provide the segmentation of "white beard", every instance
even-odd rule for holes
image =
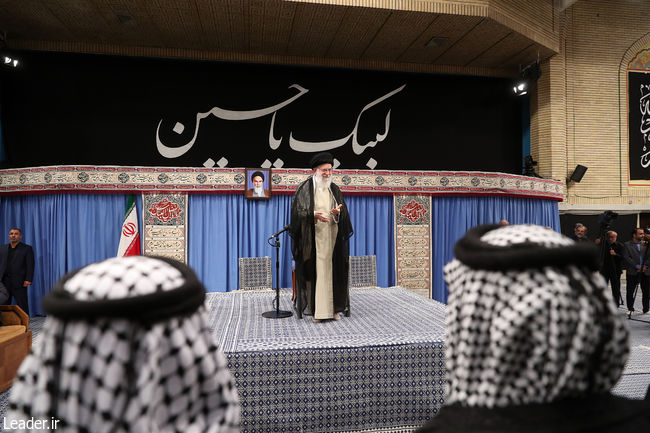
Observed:
[[[330,188],[331,182],[331,177],[325,179],[319,174],[315,174],[314,176],[314,180],[317,188],[321,191],[323,191]]]
[[[264,196],[264,191],[263,187],[259,187],[261,188],[254,188],[254,195],[257,196]]]

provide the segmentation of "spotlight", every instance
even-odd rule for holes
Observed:
[[[19,66],[20,60],[11,55],[11,51],[8,51],[7,44],[7,34],[5,30],[0,33],[0,56],[2,65],[15,68]]]
[[[518,96],[527,95],[529,86],[536,82],[542,74],[541,69],[539,59],[521,69],[520,65],[520,75],[521,81],[519,81],[517,85],[513,87],[514,94]]]
[[[17,67],[19,63],[19,60],[8,56],[9,55],[3,55],[3,64],[6,66],[13,67]]]
[[[513,88],[514,93],[518,96],[526,95],[528,91],[528,87],[527,82],[523,81],[521,82],[515,86]]]

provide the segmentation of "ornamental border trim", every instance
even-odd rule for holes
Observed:
[[[245,188],[245,168],[201,168],[73,165],[7,169],[0,170],[0,195],[73,192],[123,193],[128,192],[151,193],[243,193]],[[361,170],[349,170],[339,169],[333,176],[333,180],[345,194],[384,195],[407,194],[430,195],[492,195],[536,198],[562,201],[564,196],[564,183],[560,181],[502,173],[466,171]],[[308,169],[272,169],[273,194],[292,194],[312,171]]]

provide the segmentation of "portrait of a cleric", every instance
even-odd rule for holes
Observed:
[[[317,322],[330,319],[341,320],[341,313],[349,314],[348,273],[349,239],[352,235],[353,231],[348,210],[339,187],[332,182],[333,155],[327,152],[315,154],[310,161],[312,172],[311,176],[300,184],[293,198],[289,231],[292,241],[292,252],[295,264],[295,272],[297,292],[294,302],[299,318],[304,314],[312,315],[312,321]]]
[[[251,170],[246,170],[247,175],[246,177],[250,180],[249,185],[252,188],[247,189],[245,196],[247,198],[269,198],[271,194],[270,193],[269,187],[266,186],[268,177],[268,170],[261,170],[253,171],[251,175]]]

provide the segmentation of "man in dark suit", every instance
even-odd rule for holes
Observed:
[[[626,270],[626,301],[629,312],[634,312],[634,292],[638,283],[641,287],[642,293],[642,298],[643,312],[647,313],[649,309],[649,292],[648,277],[646,273],[648,270],[647,262],[644,261],[646,248],[643,244],[644,234],[644,230],[640,228],[636,228],[632,233],[632,240],[625,242],[623,246],[623,264]]]
[[[9,232],[9,243],[0,247],[0,273],[3,283],[9,292],[10,296],[14,298],[17,305],[29,315],[27,288],[32,284],[34,269],[34,256],[32,247],[24,243],[21,243],[22,233],[20,229],[16,228],[12,228]]]

